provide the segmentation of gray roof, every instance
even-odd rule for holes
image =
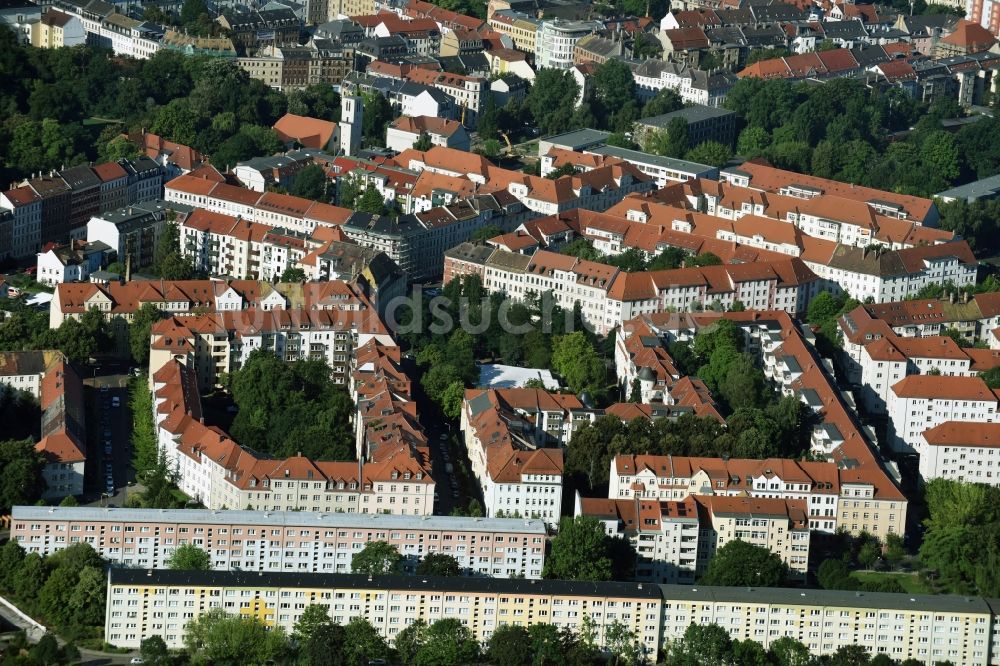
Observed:
[[[867,32],[860,21],[850,20],[844,21],[832,21],[822,23],[826,38],[857,39],[867,36]]]
[[[445,516],[409,516],[385,514],[331,513],[298,511],[264,511],[189,509],[139,509],[125,508],[16,506],[12,508],[13,519],[21,520],[114,521],[128,523],[159,523],[170,522],[196,524],[222,524],[338,527],[357,529],[421,529],[455,531],[527,532],[545,534],[545,523],[540,520],[497,518],[476,518]]]
[[[581,148],[586,148],[604,142],[610,136],[610,132],[592,129],[581,129],[556,135],[542,139],[543,142],[550,143],[554,145],[567,147],[572,149]]]
[[[721,587],[705,586],[659,585],[663,598],[669,600],[700,602],[762,604],[800,606],[804,605],[849,608],[861,607],[875,609],[968,613],[990,613],[990,606],[985,598],[950,595],[928,595],[787,588]]]
[[[572,581],[454,576],[421,576],[391,575],[370,577],[366,574],[337,574],[281,572],[152,570],[125,568],[112,568],[109,573],[109,583],[113,585],[164,585],[175,586],[268,587],[350,588],[369,589],[373,587],[397,590],[432,590],[477,593],[540,594],[544,595],[621,597],[659,601],[660,592],[656,585],[637,583]]]
[[[717,169],[711,166],[680,159],[672,158],[614,146],[602,146],[598,148],[589,149],[588,152],[595,154],[616,157],[632,162],[650,164],[686,173],[699,174],[717,173]]]
[[[964,199],[968,202],[975,201],[981,199],[996,199],[1000,193],[1000,173],[986,178],[962,185],[957,186],[938,193],[934,196],[936,197],[949,200]]]
[[[467,242],[460,244],[445,251],[444,256],[475,264],[484,265],[496,248],[488,245],[479,245]]]
[[[84,165],[77,166],[62,170],[59,174],[71,189],[76,190],[98,187],[101,185],[101,181],[89,166]]]
[[[695,104],[663,115],[643,118],[635,122],[638,124],[655,127],[665,128],[674,118],[682,118],[689,123],[694,123],[706,120],[731,116],[735,116],[735,112],[722,108]]]

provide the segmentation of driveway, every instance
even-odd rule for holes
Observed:
[[[88,462],[85,480],[85,495],[89,505],[106,506],[110,503],[115,506],[123,506],[130,491],[129,484],[135,480],[131,464],[132,456],[130,441],[132,426],[128,387],[129,375],[113,368],[106,374],[101,374],[101,366],[93,370],[92,376],[84,380],[88,407],[87,417],[95,422],[88,424]],[[109,493],[107,486],[109,464],[114,491]],[[111,444],[111,453],[107,453],[105,444],[109,440]],[[115,397],[119,404],[115,408]]]

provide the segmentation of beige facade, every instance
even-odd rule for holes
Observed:
[[[456,618],[469,628],[474,638],[484,643],[501,624],[527,626],[546,622],[578,633],[586,617],[594,621],[597,643],[604,645],[606,627],[619,621],[634,633],[649,656],[655,656],[660,634],[660,592],[655,586],[627,583],[592,583],[577,585],[551,581],[496,580],[487,578],[437,579],[426,582],[414,577],[387,576],[373,580],[365,576],[338,575],[246,574],[239,572],[207,572],[192,576],[192,572],[152,571],[116,569],[110,574],[106,618],[106,639],[118,647],[137,647],[143,638],[155,633],[162,636],[170,648],[182,647],[185,623],[212,608],[220,608],[229,613],[255,617],[270,627],[282,627],[289,635],[304,609],[312,603],[327,606],[334,623],[345,624],[355,617],[367,619],[389,640],[419,618],[430,623],[443,618]]]
[[[719,624],[733,639],[757,641],[766,648],[785,636],[802,642],[814,656],[831,654],[841,647],[859,645],[871,654],[884,653],[896,662],[912,658],[928,666],[945,660],[966,666],[987,666],[999,637],[995,602],[981,598],[771,588],[763,589],[612,583],[470,579],[440,579],[425,583],[412,577],[368,577],[345,575],[221,572],[185,572],[112,569],[109,576],[105,636],[113,645],[135,648],[149,635],[160,634],[170,647],[182,647],[185,623],[212,608],[259,619],[268,626],[279,626],[289,633],[308,604],[326,605],[334,622],[345,624],[354,618],[365,618],[390,640],[415,620],[459,619],[481,643],[502,623],[526,626],[546,622],[578,633],[586,617],[595,623],[597,644],[605,646],[605,629],[614,621],[624,622],[645,649],[647,659],[655,658],[656,650],[683,636],[690,624]]]

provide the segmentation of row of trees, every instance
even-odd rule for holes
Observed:
[[[615,622],[606,628],[603,645],[598,642],[596,625],[588,619],[579,633],[547,624],[536,624],[529,627],[501,625],[482,647],[470,629],[458,619],[448,618],[429,623],[420,619],[401,630],[390,645],[368,621],[356,618],[343,625],[333,622],[325,605],[309,605],[304,610],[290,637],[280,629],[268,629],[254,617],[230,615],[221,609],[213,609],[188,623],[185,638],[186,655],[172,661],[179,663],[234,665],[247,663],[247,655],[252,655],[256,663],[296,663],[305,666],[366,666],[373,663],[395,663],[407,666],[449,666],[455,664],[490,664],[494,666],[525,666],[556,663],[574,666],[595,666],[606,662],[606,654],[623,666],[643,663],[643,651],[631,630],[623,623]],[[141,653],[146,662],[158,666],[172,662],[160,637],[152,637],[143,642]]]
[[[0,349],[15,351],[54,349],[62,351],[71,362],[82,362],[98,353],[112,350],[113,340],[100,312],[92,311],[83,313],[79,320],[69,317],[57,329],[50,329],[48,314],[25,304],[23,295],[9,305],[6,317],[0,324]]]
[[[284,457],[300,454],[313,459],[334,460],[350,460],[354,458],[353,435],[350,424],[353,411],[352,401],[345,388],[332,381],[329,367],[323,360],[300,360],[284,362],[267,350],[254,350],[241,369],[229,377],[229,388],[238,410],[230,431],[236,441],[261,453]]]
[[[683,267],[698,267],[723,264],[722,260],[714,253],[706,252],[693,256],[681,248],[668,247],[651,259],[647,259],[645,253],[636,248],[630,248],[618,254],[606,255],[598,251],[587,238],[578,238],[562,248],[561,253],[582,259],[614,266],[625,272],[636,272],[677,269]]]
[[[61,635],[70,641],[97,636],[104,623],[106,584],[104,572],[105,563],[88,543],[73,544],[45,558],[34,552],[27,554],[16,541],[10,540],[0,547],[0,589],[4,594],[13,596],[19,606],[34,616],[43,618],[48,625],[56,628]]]

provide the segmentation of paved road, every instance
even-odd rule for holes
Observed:
[[[129,398],[127,386],[129,375],[116,368],[106,368],[103,375],[99,367],[95,374],[85,380],[87,401],[95,407],[88,412],[88,417],[96,419],[93,425],[88,424],[88,431],[91,435],[88,445],[90,453],[85,488],[88,505],[106,506],[110,504],[116,506],[123,506],[129,493],[136,490],[127,486],[135,480],[131,464],[131,453],[130,438],[132,430],[131,413],[128,402]],[[107,496],[108,463],[110,463],[114,492]],[[104,443],[109,432],[113,452],[109,455],[105,452]],[[115,396],[119,401],[119,407],[113,407]]]
[[[139,656],[138,651],[114,655],[80,648],[81,664],[88,666],[98,666],[106,664],[129,664],[132,658]],[[0,603],[0,616],[6,623],[20,630],[24,630],[31,642],[36,642],[42,637],[33,625],[28,624],[25,620]],[[61,645],[66,642],[61,639],[57,639]]]

